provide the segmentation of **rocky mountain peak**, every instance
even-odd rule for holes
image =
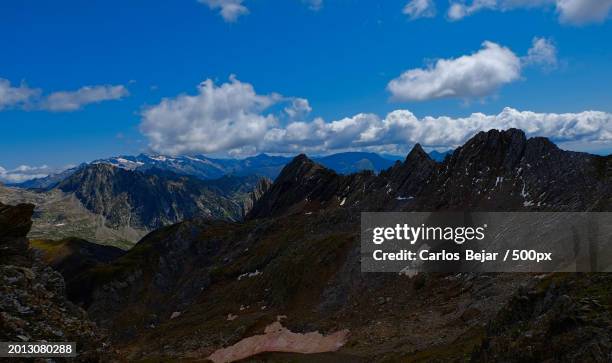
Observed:
[[[430,156],[427,154],[419,143],[418,143],[414,145],[414,146],[407,156],[405,160],[406,163],[413,163],[422,161],[427,160],[431,160]]]
[[[552,152],[557,152],[561,150],[552,142],[548,138],[542,137],[532,137],[527,142],[527,146],[530,152],[542,155]]]
[[[510,170],[516,167],[521,159],[527,144],[527,138],[522,130],[512,129],[501,131],[493,129],[487,132],[480,132],[459,148],[452,156],[449,164],[457,170],[461,169],[470,170],[475,168],[487,170],[498,169]]]
[[[381,177],[388,179],[390,184],[397,193],[400,199],[413,197],[421,191],[426,185],[427,181],[435,172],[437,163],[424,151],[420,144],[416,143],[402,164],[398,162],[391,168],[386,171],[381,173]]]
[[[319,169],[322,167],[309,158],[304,154],[299,154],[289,163],[283,168],[278,178],[279,179],[296,178],[303,177],[314,171],[315,169]]]
[[[300,184],[307,183],[312,183],[329,178],[333,175],[337,175],[335,172],[315,162],[304,154],[300,154],[284,167],[279,175],[276,179],[274,184],[283,184],[287,185],[292,184],[298,188]]]
[[[290,163],[285,166],[269,190],[254,206],[247,218],[258,218],[277,215],[294,210],[301,210],[305,204],[313,200],[328,200],[336,191],[333,185],[337,185],[339,181],[338,176],[335,172],[316,163],[303,154],[299,154]]]

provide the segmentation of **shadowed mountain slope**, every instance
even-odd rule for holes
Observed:
[[[268,191],[259,200],[244,223],[195,219],[158,229],[141,240],[133,249],[109,264],[96,266],[85,274],[93,290],[77,297],[96,321],[113,331],[115,344],[125,359],[200,359],[263,332],[265,327],[286,315],[281,324],[294,332],[331,334],[349,329],[348,341],[336,352],[324,353],[331,360],[382,362],[387,361],[452,361],[473,358],[484,361],[504,357],[517,362],[501,348],[511,339],[515,326],[534,326],[540,335],[523,359],[570,359],[577,354],[601,359],[610,353],[609,291],[612,279],[604,276],[575,282],[568,275],[490,274],[422,274],[412,278],[401,274],[362,273],[360,269],[360,211],[477,210],[545,210],[560,211],[583,210],[610,211],[610,159],[559,150],[545,139],[528,139],[518,130],[480,132],[441,164],[434,163],[417,145],[407,158],[378,176],[368,172],[342,176],[301,155],[286,166]],[[588,307],[594,313],[565,326],[561,304],[579,310]],[[280,362],[305,358],[297,354],[277,355],[270,352],[265,359]],[[546,341],[555,346],[569,342],[561,357],[551,357]],[[584,289],[572,286],[585,286],[600,306],[582,300]],[[539,196],[540,187],[554,193]]]

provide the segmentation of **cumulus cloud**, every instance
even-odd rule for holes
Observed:
[[[412,20],[420,18],[428,18],[436,16],[436,8],[435,3],[431,0],[410,0],[404,7],[402,12],[406,15]]]
[[[532,42],[532,47],[528,51],[528,53],[523,59],[524,64],[529,65],[535,65],[542,66],[545,68],[555,68],[558,63],[556,46],[554,44],[550,39],[538,37],[535,37]]]
[[[447,13],[448,18],[453,21],[460,20],[484,9],[500,11],[507,11],[519,8],[554,7],[559,15],[559,22],[577,25],[592,23],[602,22],[607,19],[612,8],[612,0],[473,0],[469,2],[465,0],[452,0]]]
[[[388,83],[387,88],[395,101],[422,101],[445,98],[458,98],[462,99],[481,98],[491,95],[504,85],[520,79],[524,66],[537,66],[549,70],[554,68],[558,65],[556,45],[549,38],[535,37],[532,42],[532,46],[524,57],[519,57],[510,49],[493,42],[487,41],[483,42],[481,49],[474,53],[456,58],[446,59],[440,59],[430,64],[425,68],[417,68],[408,70]]]
[[[521,128],[530,136],[545,136],[558,143],[612,143],[612,114],[598,111],[588,111],[577,113],[538,113],[507,108],[495,116],[476,113],[461,118],[428,116],[420,118],[408,110],[396,110],[382,117],[375,114],[363,113],[329,122],[319,117],[309,121],[290,121],[284,124],[270,110],[271,106],[288,100],[277,94],[261,95],[256,93],[251,84],[241,82],[232,76],[229,82],[217,86],[210,79],[199,85],[197,95],[181,95],[168,99],[143,111],[140,129],[148,138],[153,151],[165,154],[211,153],[233,155],[244,155],[262,152],[294,154],[300,152],[317,153],[351,150],[368,150],[380,152],[406,152],[409,146],[418,142],[427,147],[438,148],[455,148],[479,131],[495,129]]]
[[[210,78],[200,84],[195,95],[182,94],[174,98],[165,99],[159,104],[145,109],[142,113],[141,132],[148,137],[151,148],[156,151],[168,154],[175,154],[199,152],[212,153],[226,151],[256,143],[264,137],[267,131],[278,122],[275,116],[262,113],[268,108],[282,99],[278,94],[258,95],[251,84],[241,82],[232,76],[229,82],[216,86]]]
[[[41,103],[41,108],[50,111],[72,111],[80,109],[86,105],[111,100],[117,100],[128,96],[129,92],[123,85],[99,85],[97,86],[86,86],[74,91],[66,91],[54,92],[48,95]]]
[[[444,148],[454,148],[464,143],[477,132],[493,129],[506,129],[514,127],[522,129],[530,136],[545,136],[556,142],[565,142],[572,141],[609,143],[612,139],[612,114],[593,111],[561,114],[549,113],[537,113],[507,108],[497,115],[488,115],[476,113],[464,118],[455,118],[444,116],[419,118],[407,110],[397,110],[390,113],[383,119],[373,114],[361,114],[340,120],[327,123],[320,119],[307,123],[302,122],[289,124],[284,128],[274,128],[269,131],[259,147],[260,151],[288,153],[305,152],[323,152],[335,150],[370,149],[387,152],[400,150],[407,151],[407,146],[418,142],[427,147]]]
[[[218,10],[223,19],[227,22],[235,22],[241,15],[245,15],[249,13],[249,10],[242,4],[245,0],[199,0],[197,1],[206,5],[213,10]]]
[[[34,166],[22,165],[10,170],[0,167],[0,182],[7,183],[18,183],[37,178],[45,177],[54,172],[58,172],[58,170],[52,168],[46,165],[38,166]]]
[[[34,99],[38,97],[40,93],[40,90],[31,88],[24,83],[22,83],[18,86],[12,86],[9,80],[0,78],[0,110],[8,108],[22,108],[28,105]]]
[[[502,86],[519,79],[521,72],[521,61],[510,49],[486,40],[482,45],[482,49],[472,54],[452,59],[441,59],[425,68],[412,69],[405,72],[398,77],[390,81],[387,87],[396,101],[420,101],[443,98],[468,98],[488,96]]]

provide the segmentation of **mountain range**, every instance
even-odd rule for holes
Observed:
[[[228,159],[212,158],[202,155],[169,157],[171,156],[140,154],[136,156],[121,156],[95,160],[88,164],[109,164],[123,169],[144,171],[152,169],[165,170],[181,175],[190,175],[204,180],[221,178],[226,175],[244,176],[257,175],[274,179],[284,166],[291,161],[292,157],[278,156],[272,156],[265,154],[261,154],[243,159]],[[402,156],[386,155],[364,152],[346,152],[313,158],[319,163],[342,174],[348,174],[364,170],[371,170],[377,173],[390,167],[397,160],[401,160]],[[86,163],[67,169],[59,173],[14,184],[8,184],[11,186],[28,189],[38,189],[47,190],[53,187],[74,173],[89,165]],[[452,150],[441,153],[434,150],[429,154],[435,161],[442,161]]]
[[[412,277],[400,274],[360,272],[360,213],[364,211],[612,211],[612,158],[564,151],[543,137],[527,139],[521,130],[480,132],[441,163],[434,162],[417,144],[404,160],[377,174],[366,171],[343,176],[303,155],[296,156],[282,171],[241,222],[198,217],[154,230],[117,259],[71,272],[67,289],[74,302],[86,309],[89,317],[108,330],[116,352],[126,360],[210,359],[217,362],[248,358],[254,361],[348,361],[352,362],[473,361],[580,361],[605,361],[611,352],[612,322],[609,274],[422,274]],[[275,345],[281,337],[292,342],[286,353],[275,353],[261,348],[267,344]],[[307,357],[299,353],[316,343],[323,347],[330,342],[335,347]],[[517,342],[528,345],[530,349],[508,349]]]
[[[57,239],[75,237],[95,242],[128,248],[150,230],[198,216],[236,220],[242,219],[270,184],[270,180],[257,184],[268,177],[276,177],[282,168],[290,162],[291,158],[264,154],[244,159],[213,159],[202,155],[173,157],[141,154],[137,156],[123,156],[97,160],[68,169],[63,172],[5,187],[0,187],[0,201],[7,203],[33,203],[37,206],[30,237],[37,239]],[[314,158],[320,163],[343,175],[362,170],[371,170],[377,173],[392,166],[398,158],[387,155],[383,157],[374,153],[349,152]]]

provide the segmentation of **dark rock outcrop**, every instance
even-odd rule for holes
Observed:
[[[31,218],[34,208],[32,204],[21,204],[16,207],[0,204],[0,249],[2,252],[0,255],[0,264],[5,265],[29,266],[31,262],[28,249],[29,245],[26,236],[30,229],[32,224]]]
[[[427,183],[436,169],[436,163],[422,148],[420,144],[416,144],[408,155],[403,163],[397,163],[390,169],[381,174],[381,178],[387,178],[390,182],[399,198],[409,198],[417,195],[426,187]]]
[[[34,258],[28,247],[26,236],[31,225],[32,205],[25,204],[14,206],[0,205],[0,278],[0,341],[77,341],[78,360],[83,362],[100,361],[103,354],[107,359],[113,356],[106,349],[106,339],[94,323],[89,320],[85,312],[67,300],[65,294],[65,281],[59,273]]]
[[[306,155],[302,154],[294,158],[282,171],[269,190],[254,206],[248,216],[250,218],[254,218],[274,216],[300,209],[304,206],[310,204],[314,201],[321,202],[328,201],[337,191],[339,186],[340,176],[331,170],[327,169],[311,160]]]
[[[612,185],[609,178],[602,178],[597,172],[598,156],[562,150],[545,138],[535,138],[527,139],[521,130],[511,129],[506,131],[493,130],[479,133],[457,150],[440,165],[435,176],[419,196],[418,208],[426,210],[437,209],[466,209],[492,211],[497,210],[541,210],[574,211],[603,210],[610,207]]]

